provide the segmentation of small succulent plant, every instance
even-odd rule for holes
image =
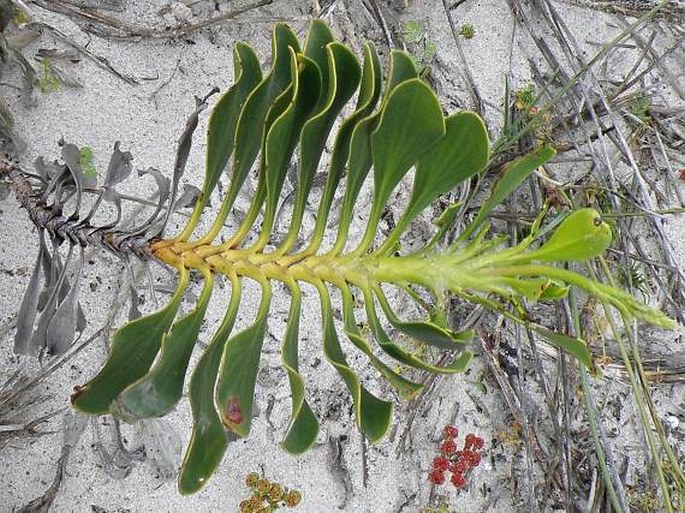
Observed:
[[[298,337],[302,306],[301,283],[313,284],[320,298],[323,354],[343,380],[352,397],[357,425],[372,442],[386,434],[392,415],[392,403],[369,392],[349,365],[339,337],[343,333],[403,398],[412,398],[423,388],[377,356],[373,341],[387,357],[411,369],[447,374],[463,372],[472,357],[467,344],[474,333],[449,326],[440,306],[444,294],[452,294],[496,311],[524,325],[593,369],[592,359],[584,340],[552,331],[527,316],[520,304],[562,298],[574,286],[617,308],[624,315],[662,326],[672,326],[671,320],[622,291],[587,278],[557,264],[590,259],[602,253],[611,241],[611,230],[596,211],[588,208],[558,216],[556,227],[541,229],[548,207],[541,212],[528,237],[508,248],[504,237],[488,235],[488,215],[537,168],[554,156],[554,150],[545,145],[507,164],[476,215],[457,237],[449,241],[451,209],[439,220],[435,236],[419,250],[405,251],[401,239],[418,215],[435,200],[486,169],[492,158],[487,131],[479,116],[466,110],[445,116],[434,92],[421,80],[413,59],[406,52],[392,51],[386,80],[374,45],[366,44],[362,64],[347,47],[336,41],[324,22],[313,21],[303,46],[284,23],[274,28],[272,66],[265,75],[252,47],[238,42],[234,50],[235,82],[213,107],[207,137],[206,172],[202,190],[184,230],[168,239],[161,232],[174,208],[173,197],[189,151],[188,137],[182,138],[166,212],[160,207],[147,223],[125,235],[111,226],[92,228],[90,215],[80,219],[78,211],[68,218],[45,214],[45,202],[29,209],[35,223],[58,245],[66,241],[71,248],[97,240],[115,252],[128,251],[142,258],[153,258],[178,270],[178,286],[165,308],[121,326],[113,338],[109,358],[97,375],[73,393],[73,407],[93,415],[112,414],[129,421],[168,414],[181,398],[189,364],[218,274],[229,278],[232,294],[222,322],[203,350],[189,380],[189,398],[193,416],[193,432],[179,475],[179,490],[185,494],[198,491],[217,468],[231,439],[250,433],[256,379],[274,291],[273,282],[282,282],[290,291],[290,311],[280,356],[291,386],[293,412],[282,446],[291,453],[305,452],[317,438],[318,421],[306,398],[304,382],[298,367]],[[66,300],[73,320],[77,306],[71,294],[62,293],[62,281],[53,280],[49,320],[38,322],[44,334],[74,334],[76,320],[54,326],[57,312]],[[259,177],[249,210],[236,229],[224,242],[216,241],[253,168]],[[297,162],[295,200],[287,234],[279,241],[273,235],[290,161]],[[387,235],[379,234],[379,223],[397,185],[413,176],[411,196],[402,214]],[[246,278],[261,286],[261,300],[253,323],[241,331],[233,332]],[[390,339],[388,327],[452,355],[441,366],[420,357]],[[350,227],[362,188],[371,172],[373,198],[364,233],[358,241],[350,239]],[[59,174],[59,191],[82,187],[78,148],[65,146],[65,175]],[[102,199],[116,199],[112,185],[130,172],[130,155],[115,148]],[[388,287],[393,287],[427,310],[425,319],[403,319],[389,298]],[[325,181],[312,231],[302,229],[316,173],[325,168]],[[204,280],[195,308],[183,316],[177,313],[193,272]],[[216,214],[206,209],[222,174],[230,174],[230,185]],[[330,249],[322,249],[335,197],[341,197],[341,209]],[[335,326],[331,291],[341,295],[342,331]],[[354,307],[361,301],[371,333],[359,329]],[[213,220],[207,232],[194,237],[200,218]],[[150,169],[164,198],[168,197],[168,184]],[[335,123],[356,92],[356,102],[340,125]],[[187,126],[186,134],[194,131],[204,100]],[[329,162],[322,163],[324,148],[329,138],[333,147]],[[16,178],[16,170],[6,162],[0,169]],[[30,193],[19,196],[29,206]]]

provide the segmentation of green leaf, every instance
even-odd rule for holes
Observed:
[[[403,399],[409,400],[413,398],[423,389],[424,385],[415,383],[405,378],[394,371],[379,359],[374,354],[369,343],[362,335],[357,325],[354,315],[354,301],[352,293],[349,287],[345,286],[340,288],[343,302],[344,331],[352,343],[368,357],[370,362],[379,372],[393,387]]]
[[[311,408],[304,398],[304,381],[298,370],[298,353],[299,321],[301,313],[301,292],[299,286],[293,281],[289,285],[291,292],[291,302],[287,327],[281,354],[281,361],[288,374],[291,389],[292,407],[292,413],[288,431],[282,445],[289,452],[293,454],[301,454],[311,447],[315,441],[319,430],[319,423]]]
[[[206,168],[201,199],[204,208],[209,198],[226,166],[234,148],[234,140],[239,116],[248,95],[262,81],[262,73],[259,61],[251,47],[243,43],[237,43],[233,51],[235,83],[221,98],[214,107],[208,123],[207,138]]]
[[[317,112],[305,125],[302,131],[298,172],[297,193],[293,215],[288,237],[279,251],[285,252],[294,244],[299,230],[314,176],[318,168],[325,144],[334,122],[343,107],[351,97],[359,84],[361,69],[355,57],[349,50],[339,43],[331,43],[327,48],[327,62],[322,70],[326,70],[322,75],[322,87],[327,83],[328,90],[322,90]]]
[[[377,252],[382,253],[391,251],[396,242],[412,220],[431,203],[441,195],[453,189],[459,184],[479,172],[486,166],[489,156],[489,141],[486,128],[481,118],[476,113],[464,111],[445,118],[446,132],[435,144],[430,147],[430,151],[421,157],[416,167],[412,196],[407,209],[383,245]]]
[[[265,180],[267,197],[266,210],[262,227],[261,243],[266,243],[270,235],[286,173],[290,160],[299,140],[301,132],[318,100],[321,90],[321,76],[318,66],[311,60],[301,55],[297,55],[291,48],[292,90],[292,96],[286,110],[273,122],[267,134],[264,149],[265,161]]]
[[[262,297],[255,321],[250,327],[232,337],[226,344],[222,358],[215,394],[215,400],[223,425],[238,436],[243,437],[249,433],[251,426],[255,387],[264,338],[266,333],[267,321],[271,299],[271,285],[263,278],[260,282],[262,290]]]
[[[291,68],[292,62],[290,54],[291,50],[299,52],[299,43],[296,36],[287,25],[280,23],[275,26],[272,41],[273,64],[270,72],[249,94],[240,113],[236,130],[230,188],[223,201],[221,208],[213,225],[209,232],[201,238],[198,244],[210,243],[218,234],[244,183],[261,147],[265,136],[269,127],[265,125],[265,120],[274,100],[282,94],[290,85],[292,77]]]
[[[138,419],[162,416],[171,411],[181,397],[184,380],[191,354],[196,342],[213,289],[213,275],[206,270],[204,276],[205,282],[196,307],[193,311],[174,324],[170,332],[164,335],[162,340],[160,356],[152,368],[146,375],[124,390],[111,407],[112,413],[129,421]]]
[[[219,367],[226,343],[233,328],[240,304],[242,290],[240,281],[233,272],[229,274],[231,282],[231,299],[222,323],[206,348],[195,368],[190,381],[189,395],[193,418],[193,426],[191,438],[183,460],[178,479],[178,486],[181,494],[194,493],[201,489],[220,463],[228,444],[226,432],[214,404],[214,393]]]
[[[390,195],[399,182],[409,170],[445,132],[445,123],[437,97],[421,79],[412,79],[397,86],[390,95],[384,107],[378,127],[371,136],[372,155],[374,170],[374,196],[372,209],[364,238],[357,251],[362,252],[368,248],[375,235],[378,221]]]
[[[392,403],[379,399],[369,392],[360,382],[354,371],[350,368],[342,351],[333,320],[333,313],[327,288],[320,281],[317,285],[321,302],[323,327],[322,331],[323,337],[324,354],[326,358],[335,368],[343,379],[353,399],[356,419],[360,429],[373,442],[378,440],[387,432],[392,414]]]
[[[468,330],[464,332],[456,332],[432,322],[422,321],[404,321],[400,320],[391,307],[381,288],[379,287],[374,287],[374,291],[377,298],[386,317],[393,327],[416,340],[441,349],[454,350],[467,343],[473,338],[474,334],[472,330]]]
[[[314,232],[305,254],[312,254],[318,249],[323,238],[329,214],[335,193],[342,178],[348,158],[353,132],[361,120],[370,114],[380,97],[382,72],[379,58],[374,46],[368,42],[365,46],[365,55],[361,79],[361,83],[356,110],[343,122],[338,130],[335,140],[323,195],[319,205]],[[352,89],[351,74],[345,74],[337,77],[342,87]],[[341,248],[345,244],[347,227],[340,223],[340,232],[345,232],[337,237]]]
[[[555,231],[548,241],[539,248],[525,255],[525,261],[537,260],[542,261],[583,261],[598,256],[604,252],[610,244],[612,239],[611,229],[607,223],[602,221],[601,216],[597,211],[591,208],[584,208],[570,214]]]
[[[591,354],[588,349],[586,342],[581,339],[555,332],[538,325],[530,324],[530,328],[549,342],[573,356],[589,370],[593,372],[594,366]]]
[[[552,158],[556,153],[554,149],[548,146],[543,146],[524,156],[510,163],[506,166],[502,175],[494,186],[491,195],[483,204],[476,217],[459,237],[459,241],[465,241],[483,223],[492,210],[504,200],[508,196],[536,169]]]
[[[336,243],[332,251],[334,253],[339,253],[344,248],[347,238],[350,221],[355,203],[362,185],[368,174],[373,163],[372,147],[371,143],[372,135],[381,119],[382,112],[392,93],[402,82],[417,78],[416,70],[412,60],[406,53],[394,50],[391,54],[391,68],[380,110],[360,120],[354,128],[351,141],[347,166],[348,178],[340,216],[339,227]],[[371,237],[375,232],[376,223],[370,222],[369,233]]]
[[[177,288],[168,305],[157,312],[130,322],[118,330],[114,337],[111,352],[106,363],[97,376],[75,392],[71,400],[75,409],[91,414],[102,414],[110,412],[110,405],[123,390],[146,374],[153,362],[158,352],[164,335],[172,324],[188,283],[189,273],[185,267],[179,265],[178,269],[180,276]]]
[[[382,350],[394,359],[403,364],[417,369],[429,371],[434,373],[451,374],[463,372],[473,356],[473,353],[464,350],[455,361],[450,364],[443,367],[438,367],[428,363],[421,359],[410,354],[392,341],[385,332],[379,320],[375,310],[375,305],[373,295],[369,289],[362,289],[364,295],[364,299],[368,322],[376,340]]]

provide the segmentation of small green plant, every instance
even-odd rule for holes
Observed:
[[[300,503],[302,498],[300,492],[294,489],[287,489],[281,484],[259,476],[256,472],[251,472],[246,477],[246,485],[250,488],[252,495],[250,498],[242,501],[239,506],[241,513],[270,513],[286,507],[289,508],[296,508]]]
[[[29,15],[21,8],[17,7],[14,11],[12,19],[13,23],[17,26],[21,26],[30,21]]]
[[[468,110],[445,116],[435,94],[421,78],[415,62],[406,52],[392,51],[386,80],[374,45],[367,43],[361,64],[350,50],[335,39],[323,21],[314,20],[303,45],[284,23],[274,27],[272,68],[265,76],[253,48],[239,42],[234,49],[235,82],[214,107],[208,126],[205,177],[202,192],[184,229],[171,239],[162,236],[175,199],[163,177],[155,175],[162,199],[154,215],[132,234],[122,234],[110,225],[100,228],[89,226],[92,211],[85,217],[56,218],[43,203],[32,208],[32,219],[55,243],[85,244],[98,236],[108,248],[156,260],[178,270],[178,285],[166,307],[128,323],[115,333],[108,360],[95,377],[74,392],[71,403],[77,410],[96,415],[111,414],[128,421],[167,415],[182,398],[186,375],[218,273],[228,278],[232,294],[222,322],[202,351],[189,380],[189,399],[193,417],[193,430],[177,481],[182,494],[194,493],[204,486],[221,461],[230,440],[250,434],[255,387],[276,281],[285,285],[290,291],[290,309],[280,356],[291,386],[292,411],[282,447],[295,454],[308,450],[317,439],[319,424],[305,394],[304,380],[299,371],[299,323],[303,312],[301,283],[312,285],[319,295],[323,354],[349,390],[358,427],[372,443],[385,436],[392,417],[393,403],[370,392],[350,366],[339,339],[342,333],[403,399],[415,397],[425,386],[396,371],[375,353],[377,348],[403,368],[446,374],[463,372],[474,354],[466,347],[474,331],[449,325],[441,305],[446,294],[482,305],[521,325],[573,356],[583,367],[596,371],[585,340],[551,330],[527,314],[525,305],[562,299],[572,286],[617,309],[623,316],[668,328],[674,321],[622,291],[567,269],[567,264],[600,256],[611,242],[611,230],[594,209],[559,210],[554,230],[544,226],[550,205],[546,203],[525,239],[510,248],[504,236],[489,234],[489,214],[538,168],[554,157],[554,149],[543,145],[504,166],[481,206],[455,240],[445,240],[454,223],[453,208],[439,218],[435,235],[425,246],[408,252],[400,242],[414,220],[438,198],[486,169],[491,162],[490,143],[482,118]],[[40,316],[37,329],[42,338],[74,333],[77,311],[73,293],[60,304],[56,284],[48,303],[55,307]],[[302,222],[329,133],[332,137],[332,152],[312,231],[303,231]],[[217,240],[254,166],[259,178],[247,215],[224,241]],[[78,147],[64,143],[62,157],[68,165],[58,166],[46,189],[56,183],[76,186],[78,207],[82,180]],[[242,298],[242,281],[251,279],[261,287],[261,299],[252,323],[237,334],[232,332]],[[295,200],[285,237],[275,237],[276,220],[291,159],[297,162]],[[400,182],[411,179],[411,196],[401,215],[387,235],[378,233],[383,213]],[[387,326],[449,355],[442,366],[410,352],[389,337]],[[131,173],[131,153],[120,152],[116,143],[102,195],[116,198],[113,186]],[[359,239],[350,237],[350,227],[366,177],[374,189],[366,226]],[[31,283],[22,304],[21,325],[14,343],[23,348],[20,334],[31,335],[39,288]],[[422,319],[403,319],[389,300],[389,288],[405,295],[426,313]],[[192,273],[202,278],[202,289],[193,309],[179,317],[179,310]],[[330,248],[321,249],[336,194],[342,188],[341,209]],[[232,179],[216,213],[206,213],[209,199],[225,171]],[[176,190],[190,147],[187,136],[182,138],[171,189]],[[356,93],[356,105],[334,133],[330,134],[340,114]],[[341,298],[342,327],[335,321],[331,292]],[[211,215],[210,229],[193,238],[201,217]],[[369,330],[360,330],[355,306],[362,304]],[[17,169],[0,159],[0,170],[17,179]],[[188,126],[196,126],[203,99]],[[19,195],[26,206],[35,196]],[[161,205],[169,197],[166,213]]]
[[[437,50],[436,45],[427,38],[425,29],[422,24],[414,20],[410,20],[403,25],[402,37],[416,63],[419,71],[418,73],[421,78],[425,78],[430,72],[430,67],[435,57]]]
[[[468,40],[472,39],[475,35],[475,30],[474,26],[470,23],[466,23],[461,26],[459,31],[459,35]]]
[[[43,94],[47,94],[51,92],[58,92],[60,85],[60,81],[57,75],[53,73],[51,62],[49,58],[43,58],[40,62],[40,77],[38,80],[38,88]]]
[[[94,157],[91,147],[85,146],[80,149],[80,164],[83,171],[84,176],[89,179],[97,179],[97,171],[94,165]]]
[[[646,95],[638,94],[631,100],[628,106],[628,111],[634,116],[643,122],[649,121],[650,117],[649,111],[651,107],[651,100]]]

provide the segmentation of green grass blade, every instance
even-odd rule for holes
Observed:
[[[197,304],[193,311],[174,324],[169,333],[165,334],[162,341],[160,356],[151,369],[146,375],[123,391],[112,406],[112,412],[116,415],[128,420],[163,416],[174,408],[181,396],[184,382],[190,358],[197,339],[212,292],[214,280],[212,274],[205,270],[204,277],[205,282]]]
[[[189,395],[193,418],[193,427],[190,441],[183,460],[178,479],[179,490],[183,495],[197,492],[201,489],[220,463],[228,444],[227,435],[214,403],[214,391],[219,367],[226,343],[233,328],[238,311],[242,293],[240,280],[236,276],[234,272],[229,275],[231,282],[231,300],[223,321],[208,345],[195,368],[190,381]]]
[[[189,272],[184,266],[179,266],[180,279],[175,292],[167,306],[155,313],[135,320],[121,327],[114,336],[111,352],[106,363],[97,376],[76,391],[72,397],[72,406],[81,411],[92,414],[109,413],[111,404],[122,391],[147,373],[158,352],[164,335],[169,329],[175,317],[189,279]]]
[[[311,408],[304,398],[304,381],[298,370],[298,356],[299,322],[301,311],[301,291],[297,283],[293,282],[288,284],[291,291],[291,302],[286,332],[281,352],[281,361],[288,374],[291,389],[292,407],[291,419],[286,436],[282,444],[285,450],[293,454],[301,454],[311,447],[315,441],[319,430],[319,423]]]

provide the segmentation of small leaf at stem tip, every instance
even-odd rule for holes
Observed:
[[[602,254],[612,241],[612,233],[608,224],[602,221],[600,213],[591,208],[584,208],[569,215],[561,224],[546,243],[536,250],[528,254],[525,258],[543,261],[563,261],[586,260]]]

